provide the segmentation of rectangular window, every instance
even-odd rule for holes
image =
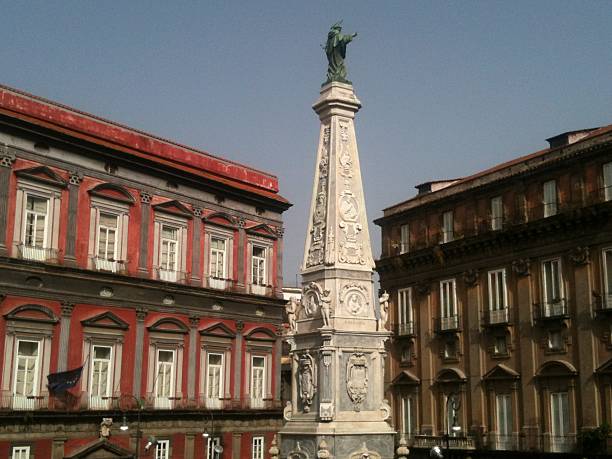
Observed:
[[[543,183],[543,216],[546,218],[555,215],[557,212],[557,188],[555,180],[551,180]]]
[[[505,269],[489,271],[488,274],[488,282],[489,304],[490,323],[501,323],[507,321],[507,298],[506,275]]]
[[[163,224],[161,231],[161,239],[160,243],[161,247],[160,254],[160,279],[163,280],[176,282],[177,278],[178,265],[179,243],[179,228],[170,226]]]
[[[553,392],[551,395],[551,423],[552,445],[553,451],[560,452],[565,450],[567,445],[567,438],[570,428],[568,393],[566,392]]]
[[[157,364],[155,386],[155,407],[166,409],[171,408],[171,398],[174,397],[174,393],[175,356],[175,350],[160,350],[157,351]]]
[[[17,340],[17,353],[16,358],[13,390],[14,396],[14,409],[34,409],[34,397],[38,395],[38,385],[40,377],[39,369],[40,343],[37,341]]]
[[[561,330],[550,330],[548,336],[548,349],[551,351],[560,351],[564,349],[563,336]]]
[[[411,287],[406,289],[402,289],[398,291],[398,334],[401,335],[414,334],[414,326],[412,306],[412,291]]]
[[[97,409],[108,409],[109,405],[109,398],[111,395],[111,366],[112,348],[109,346],[104,346],[94,345],[92,349],[91,373],[90,386],[90,408]]]
[[[207,353],[207,397],[210,407],[220,408],[220,401],[223,397],[223,391],[224,355],[220,353]]]
[[[29,459],[30,457],[30,447],[28,446],[16,446],[12,448],[12,452],[11,459]]]
[[[221,459],[221,452],[219,452],[221,444],[221,437],[209,437],[207,440],[207,444],[206,448],[207,454],[206,459]]]
[[[45,248],[47,239],[46,235],[47,229],[47,221],[49,200],[27,194],[25,214],[24,236],[23,243],[27,246],[39,248]]]
[[[496,394],[496,418],[498,441],[498,449],[509,449],[512,438],[513,425],[512,414],[511,394]]]
[[[264,459],[264,437],[260,436],[256,437],[253,437],[252,442],[252,459]]]
[[[263,407],[263,402],[265,395],[266,380],[265,376],[266,372],[266,361],[265,357],[259,356],[251,356],[250,397],[251,395],[251,406],[255,408]]]
[[[226,241],[227,240],[213,237],[211,239],[210,271],[211,277],[221,279],[226,279]]]
[[[400,244],[400,255],[409,251],[409,244],[410,240],[409,233],[409,224],[405,224],[400,226],[400,239],[401,237]]]
[[[495,341],[494,350],[495,354],[499,356],[507,355],[508,353],[507,342],[506,337],[505,335],[495,336]]]
[[[543,290],[543,298],[546,316],[555,316],[564,313],[564,301],[563,286],[561,274],[561,263],[560,259],[554,259],[552,260],[544,261],[542,264]]]
[[[253,246],[252,251],[251,282],[255,285],[265,286],[267,284],[266,279],[266,249],[262,247],[257,246]]]
[[[498,196],[491,199],[491,229],[495,231],[502,229],[503,221],[503,202],[501,196]]]
[[[608,201],[612,200],[612,161],[603,165],[603,176],[604,198],[607,202]]]
[[[612,249],[605,249],[602,254],[603,262],[604,292],[603,305],[602,303],[603,308],[612,308]]]
[[[441,321],[441,329],[455,329],[458,325],[456,294],[456,286],[454,278],[449,280],[441,281],[440,284]]]
[[[170,441],[168,440],[157,440],[156,446],[155,449],[155,459],[169,459],[170,455],[169,454],[169,445]]]
[[[454,238],[454,226],[453,211],[448,211],[443,214],[442,238],[442,243],[452,242]]]
[[[100,213],[98,229],[98,247],[97,256],[104,260],[113,260],[117,259],[116,249],[117,245],[118,223],[118,216],[104,213]]]
[[[413,400],[411,396],[405,396],[401,397],[401,410],[402,432],[406,437],[410,438],[414,432]]]

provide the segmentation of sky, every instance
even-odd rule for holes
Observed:
[[[312,110],[328,65],[322,49],[330,25],[343,18],[344,32],[359,34],[346,53],[349,77],[363,106],[355,122],[369,221],[382,215],[382,209],[415,195],[414,185],[430,180],[461,177],[548,146],[544,139],[566,131],[612,124],[612,1],[604,1],[357,1],[147,1],[111,2],[50,0],[2,2],[0,28],[1,83],[276,174],[283,194],[295,205],[285,213],[284,284],[295,284],[303,253],[320,120]],[[371,223],[371,237],[375,258],[380,254],[380,231]]]

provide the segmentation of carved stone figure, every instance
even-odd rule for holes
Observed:
[[[357,35],[356,33],[349,35],[342,35],[341,20],[331,26],[325,47],[325,51],[328,61],[327,80],[325,84],[334,81],[351,84],[347,77],[347,72],[344,60],[346,56],[346,47]]]
[[[389,295],[385,290],[379,299],[380,309],[379,330],[387,329],[387,325],[389,305]]]
[[[284,421],[289,421],[292,417],[293,411],[292,402],[287,400],[285,408],[283,410],[283,418],[286,420]]]
[[[366,398],[368,387],[368,370],[367,357],[362,353],[357,352],[351,355],[347,361],[346,380],[347,391],[350,399],[353,402],[355,411],[360,411],[360,406]]]
[[[110,437],[111,433],[111,427],[113,423],[112,418],[103,418],[101,424],[100,422],[99,434],[100,438],[107,439]]]
[[[321,314],[323,321],[324,327],[330,327],[331,305],[331,301],[330,290],[326,289],[323,293],[321,300]]]
[[[306,413],[310,412],[310,407],[316,390],[315,383],[315,369],[313,357],[307,352],[299,358],[299,372],[298,377],[300,398],[303,406],[303,411]]]
[[[296,317],[298,309],[298,300],[292,297],[286,305],[286,311],[290,328],[290,333],[297,333],[297,324]]]

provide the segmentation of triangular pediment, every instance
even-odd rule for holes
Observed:
[[[21,169],[15,171],[15,174],[19,177],[62,188],[66,187],[67,185],[66,181],[47,166],[36,166],[36,167]]]
[[[59,320],[52,310],[44,306],[35,304],[25,304],[27,305],[22,305],[15,308],[3,316],[7,320],[12,320],[45,323],[49,323],[56,324]]]
[[[177,319],[173,318],[164,318],[159,320],[152,325],[147,328],[151,332],[159,332],[172,333],[185,334],[189,332],[188,327],[184,323]]]
[[[259,224],[246,229],[246,232],[250,234],[255,235],[261,236],[269,238],[276,239],[277,237],[276,231],[271,227],[265,224]]]
[[[224,212],[214,212],[204,217],[205,224],[206,223],[226,227],[234,229],[236,227],[235,218],[228,214]]]
[[[121,186],[109,183],[102,183],[87,191],[91,195],[108,199],[120,202],[131,205],[136,201],[129,191],[125,188]]]
[[[183,204],[176,200],[173,200],[158,204],[153,206],[154,210],[158,212],[163,212],[179,216],[183,218],[190,219],[192,218],[192,212]]]
[[[228,338],[235,338],[235,333],[228,326],[223,323],[217,323],[204,329],[200,330],[201,335],[221,337]]]
[[[111,312],[108,311],[103,313],[87,319],[81,321],[82,325],[85,326],[102,328],[113,329],[126,330],[129,328],[129,324]]]
[[[483,379],[488,381],[499,380],[514,380],[520,378],[520,374],[514,370],[502,364],[498,364],[486,373],[483,377]]]
[[[266,328],[262,327],[258,327],[250,331],[246,336],[247,339],[253,340],[268,341],[272,341],[276,340],[276,336],[274,332]]]
[[[404,370],[398,374],[392,382],[392,385],[420,385],[420,379],[410,372],[406,370]]]
[[[66,459],[127,459],[131,459],[135,456],[132,452],[120,446],[103,439],[101,439],[81,447],[64,457]]]
[[[596,375],[597,374],[604,375],[612,375],[612,359],[610,359],[595,370]]]

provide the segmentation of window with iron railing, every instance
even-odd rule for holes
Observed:
[[[221,407],[222,400],[224,393],[224,355],[221,353],[211,353],[207,353],[207,378],[206,382],[207,388],[207,398],[206,402],[208,407],[213,408]]]
[[[508,318],[508,307],[506,277],[506,269],[500,269],[496,270],[488,271],[489,316],[489,323],[494,324],[507,322]]]
[[[400,289],[398,292],[397,312],[398,316],[398,329],[397,331],[398,335],[410,335],[414,333],[414,325],[412,299],[412,288],[407,288],[405,289]]]
[[[458,324],[456,289],[456,284],[455,279],[440,281],[440,295],[441,317],[441,321],[440,326],[441,330],[452,329],[457,328]]]
[[[551,180],[543,183],[543,214],[544,218],[552,216],[557,214],[557,206],[558,202],[557,195],[557,186],[555,180]]]
[[[608,248],[602,252],[603,272],[604,295],[602,299],[602,309],[612,309],[612,248]]]
[[[612,200],[612,161],[603,165],[603,178],[604,198],[606,202]]]
[[[167,409],[172,408],[172,400],[175,395],[175,373],[176,369],[175,356],[175,350],[170,350],[158,349],[156,359],[155,392],[155,408]]]
[[[559,315],[560,309],[564,309],[566,305],[564,295],[564,289],[561,268],[561,261],[559,258],[548,260],[542,262],[542,275],[543,297],[543,313],[544,317],[549,317]]]
[[[414,402],[412,395],[403,395],[400,400],[401,408],[401,431],[405,438],[411,438],[414,433],[415,429]]]
[[[498,439],[499,441],[495,449],[509,449],[508,445],[504,444],[504,440],[510,439],[513,430],[512,401],[512,394],[496,394],[495,406],[496,412],[496,423],[497,433],[500,437]]]
[[[112,346],[93,345],[91,353],[91,375],[90,380],[89,403],[90,409],[108,409],[112,390]]]
[[[570,430],[569,403],[568,392],[554,392],[550,394],[551,431],[551,451],[556,452],[566,452],[568,437]]]

